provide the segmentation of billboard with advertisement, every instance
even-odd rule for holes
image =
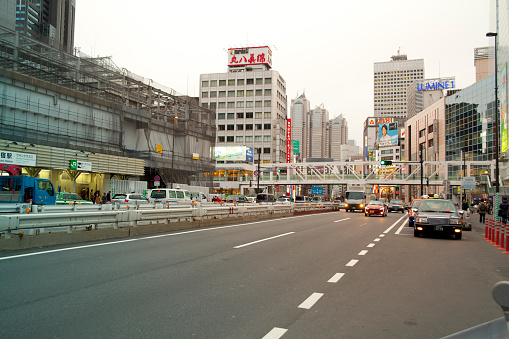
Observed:
[[[396,122],[391,122],[389,123],[383,123],[379,124],[379,147],[383,147],[396,146],[398,145],[398,123]]]
[[[501,104],[500,112],[501,136],[501,152],[503,153],[508,150],[508,128],[507,123],[508,125],[507,106],[507,64],[504,64],[500,73],[501,79],[502,79],[500,97],[500,106]]]
[[[291,119],[287,119],[287,163],[291,163],[291,150],[292,152],[291,143]]]
[[[239,66],[257,65],[264,64],[271,68],[272,68],[272,54],[271,49],[267,46],[260,47],[231,48],[228,49],[228,67]]]
[[[232,146],[228,147],[215,147],[215,161],[242,161],[253,162],[253,149],[245,146]]]

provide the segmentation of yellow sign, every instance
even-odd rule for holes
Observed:
[[[162,155],[162,145],[156,144],[156,151],[157,153],[161,153]]]

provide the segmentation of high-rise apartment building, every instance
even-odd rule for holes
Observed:
[[[328,157],[327,150],[327,125],[329,121],[329,113],[327,109],[325,109],[323,104],[310,111],[310,115],[309,142],[309,151],[307,157],[314,158],[324,158]]]
[[[408,60],[406,55],[397,54],[391,57],[391,61],[387,62],[374,63],[374,117],[407,118],[407,88],[416,80],[424,79],[424,59]]]
[[[269,47],[249,47],[245,48],[233,48],[228,51],[229,56],[228,71],[224,73],[200,74],[200,105],[216,111],[217,136],[216,137],[216,146],[246,146],[254,149],[255,161],[258,157],[256,152],[261,151],[261,161],[265,163],[286,162],[287,140],[286,136],[287,126],[287,107],[286,82],[278,72],[271,69],[272,59],[272,53]]]
[[[308,146],[308,135],[310,107],[310,102],[305,96],[305,92],[295,99],[291,100],[290,114],[291,120],[291,140],[297,141],[299,145],[299,152],[296,154],[295,150],[293,155],[297,156],[297,159],[302,159],[307,156]]]

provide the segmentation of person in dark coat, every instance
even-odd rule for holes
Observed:
[[[505,224],[507,223],[507,219],[509,207],[509,203],[507,198],[505,197],[504,197],[502,202],[499,206],[499,211],[498,213],[502,223]]]
[[[111,202],[111,191],[108,191],[107,196],[106,194],[106,198],[107,202]]]
[[[481,223],[485,223],[485,216],[488,211],[488,206],[486,202],[482,200],[478,206],[478,212],[480,216],[480,218],[479,222]]]

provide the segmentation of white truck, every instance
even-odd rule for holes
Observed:
[[[348,187],[345,196],[345,206],[346,212],[358,210],[364,211],[366,204],[366,199],[365,190],[364,186],[352,186]]]

